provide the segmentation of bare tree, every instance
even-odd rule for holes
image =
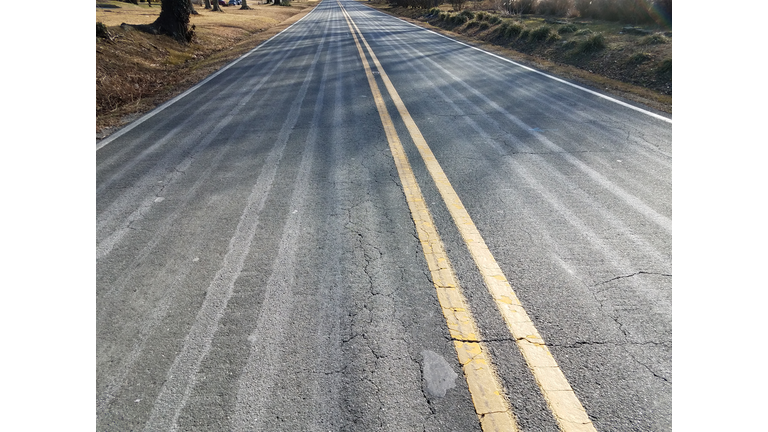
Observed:
[[[172,37],[182,42],[190,42],[194,34],[194,26],[189,27],[190,17],[190,13],[189,8],[190,0],[161,0],[161,11],[159,17],[152,24],[144,25],[131,25],[123,23],[122,26],[129,26],[148,33],[167,35]]]
[[[223,8],[222,10],[219,4],[219,0],[211,0],[213,5],[212,11],[213,11],[223,12]]]
[[[205,8],[206,9],[212,9],[211,1],[209,0],[204,0]]]
[[[240,9],[243,10],[250,10],[253,8],[250,8],[247,4],[247,0],[242,0],[242,4]]]

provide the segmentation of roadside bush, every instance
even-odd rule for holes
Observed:
[[[475,14],[472,12],[468,10],[463,10],[459,15],[463,16],[468,20],[472,20],[475,18]]]
[[[520,34],[520,38],[522,39],[526,39],[526,40],[530,38],[531,30],[529,29],[523,29]]]
[[[525,30],[523,26],[517,23],[511,23],[506,30],[504,36],[511,39],[514,38],[521,36],[524,30]]]
[[[671,18],[672,0],[574,0],[574,8],[580,17],[635,24],[657,22],[658,24],[671,25]],[[541,0],[544,1],[556,1],[554,0]]]
[[[591,35],[594,33],[592,30],[588,29],[580,29],[582,30],[578,30],[574,35],[574,36],[578,36]]]
[[[492,25],[496,25],[502,22],[502,20],[500,17],[496,15],[493,15],[488,18],[488,22]]]
[[[599,51],[606,48],[605,39],[602,33],[595,33],[582,42],[578,50],[583,53],[589,53]]]
[[[466,25],[466,29],[470,29],[479,26],[480,22],[475,20],[471,20],[473,21],[469,21]]]
[[[577,31],[577,29],[576,25],[572,24],[568,24],[564,25],[558,29],[558,34],[560,34],[573,33]]]
[[[454,11],[461,11],[464,7],[466,0],[450,0],[450,3]]]
[[[482,21],[484,22],[480,22],[478,27],[479,31],[483,31],[488,29],[489,27],[490,29],[490,24],[486,21]]]
[[[556,16],[563,17],[568,16],[571,11],[574,10],[574,0],[540,0],[536,6],[536,10],[539,14]]]
[[[464,15],[458,14],[456,15],[452,15],[448,20],[449,23],[457,26],[462,25],[468,22],[468,18]]]
[[[530,32],[530,41],[543,41],[549,38],[549,37],[552,32],[550,27],[546,26],[542,26],[537,28]]]
[[[510,0],[504,3],[504,7],[509,13],[514,14],[531,14],[535,12],[536,0]]]
[[[482,11],[475,13],[475,17],[477,21],[484,21],[488,19],[489,15],[488,13]]]

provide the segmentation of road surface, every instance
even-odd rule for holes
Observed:
[[[97,144],[97,359],[96,410],[98,431],[251,431],[492,431],[662,431],[671,430],[671,235],[671,119],[521,66],[396,19],[349,0],[325,0],[300,21],[185,94]]]

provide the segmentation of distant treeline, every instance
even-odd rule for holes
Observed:
[[[671,26],[672,14],[672,0],[484,0],[499,11],[505,11],[511,14],[537,14],[561,17],[579,17],[634,24],[655,23]],[[447,2],[457,10],[463,9],[468,0],[390,0],[391,3],[397,6],[428,9]]]

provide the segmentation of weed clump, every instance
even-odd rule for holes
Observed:
[[[568,24],[564,25],[558,29],[558,34],[560,34],[573,33],[577,31],[577,29],[576,25],[572,24]]]
[[[645,45],[650,45],[665,44],[669,43],[669,39],[663,35],[658,33],[656,34],[650,35],[644,38],[640,42],[640,44]]]
[[[552,32],[551,28],[547,26],[542,26],[535,29],[530,32],[530,41],[542,41],[547,40]]]
[[[462,16],[466,18],[466,20],[472,20],[475,18],[475,14],[473,12],[466,10],[465,10],[461,12],[460,11],[459,16]]]
[[[663,60],[657,69],[657,73],[662,74],[671,74],[672,70],[672,60],[673,59],[670,58]]]
[[[468,22],[469,20],[466,15],[462,14],[453,15],[448,18],[449,23],[457,26],[462,25]]]
[[[590,53],[599,51],[605,49],[606,47],[605,39],[602,33],[595,33],[582,42],[578,50],[582,53]]]
[[[627,59],[627,63],[630,64],[640,64],[648,61],[652,59],[652,55],[648,53],[643,52],[639,52],[634,54]]]

